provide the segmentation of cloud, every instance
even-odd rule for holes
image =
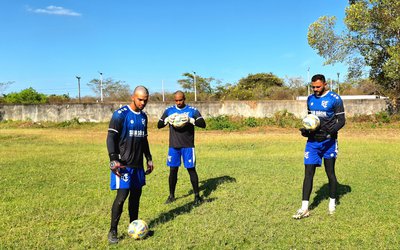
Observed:
[[[35,13],[42,14],[56,15],[71,16],[81,16],[81,14],[72,10],[57,6],[50,5],[43,9],[39,8],[37,9],[33,9],[28,7],[28,11]]]

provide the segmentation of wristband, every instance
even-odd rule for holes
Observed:
[[[109,155],[110,161],[118,161],[119,159],[119,154],[114,153],[110,153]]]

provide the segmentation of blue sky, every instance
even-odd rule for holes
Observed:
[[[151,92],[160,92],[162,80],[167,91],[173,91],[179,88],[177,80],[182,78],[182,73],[195,71],[201,77],[213,77],[225,83],[234,83],[251,73],[270,72],[282,78],[289,77],[298,77],[307,78],[307,68],[310,67],[310,74],[323,73],[329,78],[337,79],[337,71],[343,76],[347,73],[344,65],[323,66],[323,59],[307,44],[307,31],[309,25],[323,15],[337,16],[339,26],[343,25],[344,10],[348,1],[328,0],[309,0],[305,1],[291,0],[282,1],[252,0],[206,0],[200,1],[178,0],[137,1],[125,0],[114,1],[64,0],[0,0],[0,82],[15,81],[4,91],[7,93],[31,87],[42,93],[51,94],[69,94],[72,98],[78,95],[77,75],[81,76],[81,95],[94,95],[86,84],[91,80],[99,77],[99,71],[103,73],[103,77],[124,81],[132,87],[141,84],[148,86]]]

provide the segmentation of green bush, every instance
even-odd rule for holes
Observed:
[[[260,123],[256,118],[252,117],[247,117],[249,118],[245,118],[243,121],[243,125],[247,126],[248,127],[256,127],[260,126]]]
[[[81,124],[78,119],[79,118],[74,118],[71,120],[62,122],[57,124],[56,127],[64,128],[75,127],[80,126]]]
[[[39,93],[31,87],[18,92],[13,92],[4,96],[4,101],[5,103],[16,104],[36,104],[47,103],[48,101],[47,97],[45,94]]]
[[[294,115],[294,114],[287,111],[288,110],[284,110],[275,113],[273,118],[269,118],[272,119],[273,125],[284,128],[290,127],[294,128],[295,127],[301,127],[301,120]]]
[[[390,114],[389,116],[388,112],[382,111],[383,112],[376,113],[375,116],[375,120],[379,123],[390,123],[391,119]]]
[[[224,115],[220,115],[222,116],[211,117],[207,119],[207,130],[236,130],[240,128],[239,124],[232,121],[231,121],[229,117]]]

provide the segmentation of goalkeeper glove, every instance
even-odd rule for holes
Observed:
[[[304,128],[300,128],[299,130],[300,130],[302,136],[305,137],[309,137],[310,135],[310,131]]]
[[[177,113],[173,113],[175,114],[172,114],[165,118],[164,123],[164,125],[167,125],[168,123],[172,125],[175,119],[178,114]]]

